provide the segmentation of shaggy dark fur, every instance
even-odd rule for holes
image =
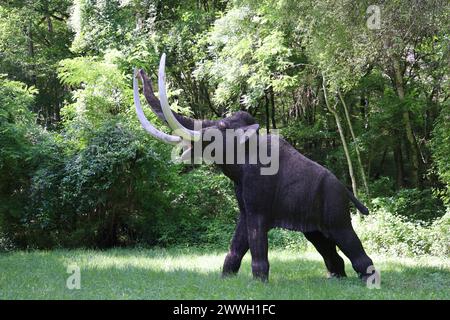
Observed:
[[[223,266],[223,275],[235,274],[239,270],[242,258],[249,249],[252,257],[252,271],[254,276],[264,281],[268,280],[269,271],[268,252],[268,231],[272,228],[277,227],[303,232],[323,258],[330,277],[345,277],[344,262],[335,249],[337,245],[351,261],[353,267],[362,279],[368,277],[367,268],[373,264],[365,252],[359,239],[352,227],[349,209],[349,200],[351,200],[362,214],[367,214],[368,210],[354,196],[330,171],[313,161],[303,156],[288,143],[280,138],[279,143],[279,172],[274,175],[260,175],[260,164],[219,165],[225,175],[234,181],[237,200],[240,208],[240,216],[231,245]],[[222,130],[242,128],[256,123],[251,115],[242,111],[221,120],[203,120],[203,127],[214,127]],[[144,85],[144,94],[153,111],[165,122],[159,101],[154,95],[151,84],[145,73],[141,70],[140,75]],[[194,120],[174,113],[180,123],[192,130]]]

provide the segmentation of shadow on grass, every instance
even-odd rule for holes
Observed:
[[[293,253],[286,251],[272,253],[270,258],[271,270],[269,283],[265,284],[252,280],[249,255],[245,257],[240,271],[237,276],[224,279],[220,278],[220,271],[225,254],[221,252],[203,254],[199,251],[179,250],[131,250],[31,252],[27,253],[21,252],[0,255],[0,298],[5,299],[175,299],[449,299],[450,273],[448,269],[436,266],[410,265],[402,263],[377,261],[377,265],[381,271],[382,282],[380,290],[370,290],[357,278],[350,265],[346,264],[346,270],[349,277],[341,280],[326,279],[324,264],[317,255],[311,254]],[[66,269],[70,265],[80,266],[81,275],[81,290],[68,290],[65,282],[69,276]]]

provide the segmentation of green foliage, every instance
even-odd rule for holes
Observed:
[[[209,168],[199,168],[176,178],[170,190],[170,211],[160,211],[154,220],[144,219],[142,228],[150,228],[156,235],[152,242],[161,245],[200,245],[227,246],[233,231],[237,212],[233,191],[230,181],[226,177],[218,175]],[[150,239],[143,239],[146,244]]]
[[[70,57],[72,55],[69,49],[72,34],[67,26],[66,22],[71,1],[67,0],[24,0],[13,0],[0,2],[0,73],[7,73],[11,79],[19,80],[38,89],[40,93],[35,97],[36,103],[32,109],[38,116],[38,122],[47,128],[56,129],[60,120],[59,111],[64,100],[67,92],[56,77],[56,66],[59,60]]]
[[[14,81],[10,81],[0,75],[0,190],[0,229],[5,233],[15,232],[12,230],[7,230],[4,226],[9,220],[21,215],[23,204],[27,198],[30,178],[41,156],[45,156],[45,152],[39,144],[43,136],[39,126],[34,123],[35,118],[33,114],[30,110],[34,102],[35,89],[29,88],[22,83]]]
[[[208,49],[211,59],[200,64],[195,72],[197,78],[206,77],[217,86],[213,99],[219,105],[224,104],[229,101],[239,102],[242,98],[241,103],[248,108],[257,106],[258,102],[264,96],[266,88],[273,87],[276,92],[280,92],[296,84],[296,78],[285,72],[293,65],[289,59],[291,55],[290,49],[284,45],[285,39],[281,30],[276,26],[275,22],[263,17],[246,5],[229,10],[223,17],[216,20],[213,28],[208,37],[210,45]]]
[[[428,254],[437,256],[448,257],[450,254],[450,232],[450,217],[449,213],[435,220],[431,224],[426,225],[412,221],[408,221],[405,217],[391,213],[382,208],[363,218],[358,216],[354,218],[355,229],[368,252],[372,252],[383,253],[396,256],[418,256]]]
[[[308,242],[302,233],[280,229],[274,229],[269,232],[269,243],[270,247],[275,248],[279,248],[288,249],[294,251],[305,251],[307,247]]]
[[[440,199],[433,195],[432,190],[428,189],[421,190],[413,189],[402,189],[395,194],[389,197],[381,197],[372,199],[372,203],[376,209],[381,209],[396,215],[406,217],[408,221],[416,222],[414,221],[430,222],[444,215],[445,211],[445,207]]]
[[[126,1],[54,0],[20,1],[11,0],[0,3],[0,74],[0,135],[0,247],[105,247],[121,245],[203,245],[226,248],[232,235],[238,213],[231,182],[211,167],[191,168],[170,164],[168,148],[147,136],[137,121],[132,103],[131,77],[133,67],[145,68],[152,78],[162,52],[167,53],[167,77],[173,109],[197,118],[214,118],[242,109],[249,110],[260,124],[281,129],[282,135],[299,151],[328,168],[346,184],[350,184],[346,158],[333,116],[325,105],[322,84],[324,74],[331,104],[341,101],[335,96],[339,88],[348,107],[349,119],[356,138],[352,138],[341,103],[336,105],[336,114],[342,118],[343,129],[359,185],[362,177],[356,162],[357,148],[361,155],[361,170],[367,175],[374,214],[362,222],[362,233],[374,243],[374,250],[412,254],[448,252],[448,222],[440,198],[448,208],[450,201],[450,149],[448,63],[449,4],[443,0],[405,4],[400,1],[386,2],[383,7],[381,31],[367,28],[367,8],[371,1],[303,0],[256,1],[132,0]],[[271,246],[302,249],[306,240],[299,234],[275,229],[270,234]],[[420,165],[418,184],[411,179],[414,153]],[[398,62],[402,87],[397,83],[394,71]],[[157,124],[156,116],[146,109],[148,119]],[[405,128],[411,126],[412,144]]]
[[[166,210],[167,200],[155,190],[164,190],[170,173],[165,170],[164,161],[153,151],[152,144],[146,143],[140,139],[141,135],[118,121],[110,121],[93,131],[84,148],[75,154],[65,156],[60,146],[54,146],[54,158],[50,165],[39,168],[33,177],[30,190],[30,201],[22,214],[5,226],[6,230],[15,229],[14,239],[18,245],[37,247],[70,246],[95,246],[102,247],[135,243],[140,235],[136,233],[135,223],[144,213],[142,209],[144,199],[153,203],[152,210]],[[147,215],[152,211],[145,211]]]
[[[76,0],[73,5],[73,12],[70,23],[71,27],[76,32],[72,45],[72,50],[76,52],[89,52],[95,54],[100,54],[103,50],[117,48],[130,42],[134,35],[134,17],[133,12],[137,5],[139,7],[138,1],[120,1],[116,0],[108,1],[98,1]],[[152,1],[143,1],[146,3],[141,6],[149,6],[149,12],[151,12],[152,5]]]
[[[375,198],[382,197],[386,197],[393,196],[395,193],[395,182],[392,178],[384,176],[381,176],[380,178],[372,182],[370,185],[371,196]]]
[[[442,198],[448,206],[450,203],[450,106],[448,103],[443,109],[436,123],[433,134],[432,145],[433,154],[433,158],[435,162],[435,167],[440,179],[445,185],[444,190],[441,191]]]

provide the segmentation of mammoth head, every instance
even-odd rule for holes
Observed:
[[[192,160],[198,155],[203,155],[205,151],[211,151],[211,155],[217,159],[221,156],[230,157],[236,152],[236,148],[245,145],[247,141],[252,140],[257,134],[259,127],[252,116],[248,113],[243,111],[237,112],[229,117],[218,120],[196,120],[184,117],[171,111],[168,100],[165,81],[165,54],[163,54],[160,61],[158,76],[159,101],[154,95],[149,81],[146,77],[144,72],[135,70],[133,79],[134,99],[138,119],[145,130],[154,137],[166,143],[173,144],[179,146],[175,150],[183,149],[183,153],[180,159],[185,161]],[[148,120],[145,116],[141,106],[138,88],[138,75],[144,84],[144,94],[152,109],[160,119],[164,120],[172,131],[172,134],[167,134],[156,129]]]
[[[229,117],[219,121],[216,125],[203,128],[198,128],[201,133],[201,140],[188,143],[184,142],[184,150],[180,160],[189,163],[199,163],[198,161],[204,160],[207,163],[226,164],[241,164],[245,163],[245,158],[248,153],[247,146],[251,143],[255,148],[257,143],[257,137],[259,126],[257,123],[249,124],[242,120],[243,114],[239,112]]]

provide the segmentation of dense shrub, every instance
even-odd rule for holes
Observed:
[[[47,135],[35,122],[35,116],[30,110],[34,103],[35,90],[26,86],[20,82],[7,80],[0,74],[0,220],[1,242],[3,247],[10,247],[10,237],[15,235],[18,231],[13,222],[18,221],[23,217],[24,207],[28,200],[30,184],[33,173],[39,164],[45,162],[46,152],[46,146],[45,142]]]
[[[371,182],[369,187],[370,191],[370,196],[374,198],[381,197],[393,196],[395,193],[395,181],[391,178],[386,176],[382,176],[378,178],[378,179]]]
[[[409,221],[420,221],[430,223],[437,218],[443,216],[445,212],[445,207],[441,199],[435,196],[431,189],[417,190],[419,189],[401,189],[393,195],[389,197],[380,197],[373,199],[372,204],[376,210],[385,210],[395,215],[403,216]]]
[[[10,251],[14,249],[15,249],[15,247],[11,240],[0,231],[0,252]]]
[[[385,253],[393,255],[418,255],[429,254],[447,257],[450,255],[450,212],[432,222],[430,225],[411,221],[402,216],[396,215],[384,209],[381,209],[365,217],[355,216],[353,222],[356,230],[368,252]]]
[[[38,168],[32,178],[27,201],[18,215],[9,217],[3,224],[3,228],[14,242],[21,247],[49,248],[56,246],[90,246],[107,247],[134,243],[139,238],[136,225],[142,215],[153,215],[156,211],[167,210],[169,202],[164,192],[170,180],[172,167],[165,165],[165,160],[155,151],[153,143],[143,139],[129,127],[116,120],[112,120],[105,123],[92,133],[84,147],[75,153],[65,154],[55,140],[51,153],[52,161]]]
[[[436,122],[436,125],[433,131],[433,138],[431,142],[431,145],[433,153],[434,167],[440,179],[445,185],[440,192],[442,198],[447,205],[450,205],[450,134],[449,136],[450,128],[450,104],[448,101],[443,108]]]
[[[206,245],[223,246],[228,244],[233,232],[238,211],[234,195],[233,185],[229,179],[218,173],[216,169],[212,167],[203,166],[178,176],[170,190],[171,212],[162,212],[155,224],[149,221],[144,224],[153,229],[155,233],[159,235],[157,241],[158,245]]]
[[[298,232],[281,229],[274,229],[269,232],[269,246],[276,248],[284,248],[297,251],[302,251],[307,248],[308,242],[302,233]]]

